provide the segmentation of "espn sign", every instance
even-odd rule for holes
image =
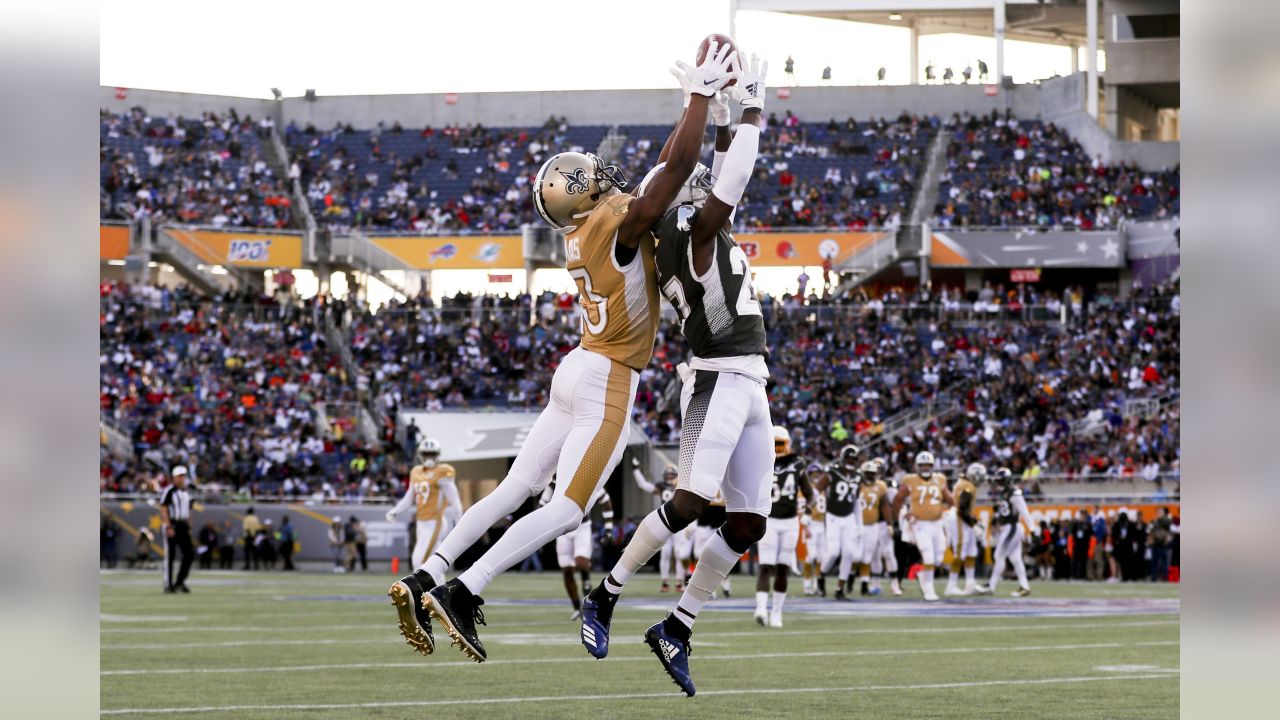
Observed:
[[[1039,268],[1021,269],[1015,268],[1010,270],[1010,281],[1013,283],[1036,283],[1040,281],[1041,277],[1041,271]]]
[[[257,239],[253,240],[241,239],[232,239],[229,244],[227,258],[229,263],[244,262],[260,263],[269,261],[272,241],[268,239]]]

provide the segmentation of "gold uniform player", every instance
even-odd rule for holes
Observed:
[[[888,485],[880,478],[882,466],[878,459],[864,462],[860,468],[861,486],[859,490],[859,504],[862,515],[863,536],[861,561],[859,565],[860,582],[870,595],[879,595],[881,591],[881,573],[887,568],[891,574],[897,571],[896,558],[893,552],[893,540],[888,525],[891,510]],[[894,576],[894,595],[901,595]]]
[[[531,184],[534,209],[549,226],[564,233],[566,268],[577,285],[582,324],[581,344],[565,356],[553,375],[548,404],[531,428],[505,479],[494,491],[467,510],[449,536],[420,569],[393,585],[389,593],[399,612],[401,628],[410,642],[433,648],[430,626],[433,618],[444,626],[454,643],[471,659],[481,663],[487,658],[475,626],[484,623],[481,594],[494,577],[555,538],[579,526],[588,502],[619,462],[629,437],[631,412],[640,373],[651,357],[659,318],[653,230],[695,170],[707,121],[708,99],[734,77],[727,51],[703,60],[696,72],[702,94],[695,94],[664,150],[665,165],[654,175],[642,197],[623,193],[626,183],[619,169],[588,153],[562,152],[547,159]],[[452,562],[496,523],[546,488],[553,473],[560,479],[551,501],[515,522],[467,571],[441,585]]]
[[[827,505],[827,492],[830,478],[819,463],[810,463],[807,470],[814,496],[813,506],[807,515],[802,514],[801,519],[807,553],[803,568],[803,590],[805,595],[817,595],[825,597],[825,578],[821,575],[825,557]]]
[[[909,500],[909,509],[905,519],[908,527],[904,529],[904,536],[913,535],[921,556],[921,570],[918,575],[922,593],[926,601],[938,601],[938,597],[933,584],[935,568],[945,557],[946,544],[942,522],[943,512],[955,504],[942,474],[933,472],[935,464],[934,456],[929,451],[922,451],[915,458],[916,472],[904,478],[893,502],[893,516],[898,516],[905,503]]]
[[[451,465],[437,462],[442,448],[436,439],[427,438],[420,442],[416,452],[417,465],[411,470],[408,489],[397,505],[386,514],[387,523],[395,523],[400,515],[411,507],[416,507],[415,543],[411,556],[412,567],[420,567],[461,515],[461,503],[456,484],[456,471]]]
[[[977,495],[977,487],[986,477],[986,467],[979,463],[973,463],[968,466],[952,488],[952,493],[956,503],[954,517],[949,520],[952,525],[950,535],[953,558],[951,571],[944,595],[970,595],[976,591],[975,567],[978,552],[976,527],[977,519],[973,513]],[[958,579],[962,570],[965,578],[964,589],[958,588]]]

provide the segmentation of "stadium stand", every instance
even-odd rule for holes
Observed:
[[[124,490],[147,468],[193,458],[217,484],[263,492],[374,494],[392,483],[396,461],[336,426],[317,422],[317,404],[369,399],[392,420],[401,408],[542,408],[556,362],[578,341],[577,311],[569,295],[505,297],[459,295],[436,306],[418,297],[371,312],[360,303],[283,304],[232,296],[202,300],[182,291],[112,286],[103,293],[101,378],[102,412],[133,433],[136,450],[133,464],[103,460],[103,486]],[[898,289],[837,299],[786,296],[762,300],[772,348],[790,348],[772,357],[770,393],[774,418],[790,427],[798,449],[816,459],[829,459],[845,441],[871,446],[902,470],[915,451],[928,446],[948,468],[973,460],[1008,464],[1016,470],[1087,479],[1169,476],[1179,473],[1179,410],[1175,398],[1179,382],[1180,292],[1176,283],[1139,293],[1121,303],[1101,294],[1084,303],[1075,289],[1068,296],[987,286],[969,295],[945,289],[930,297],[908,296]],[[680,431],[673,367],[685,358],[685,345],[674,325],[663,324],[650,366],[641,375],[634,417],[653,442],[676,442]],[[322,332],[326,314],[347,331],[355,372],[368,378],[368,389],[348,374]],[[895,427],[890,420],[916,412],[919,423]]]
[[[145,217],[182,223],[237,227],[288,227],[293,220],[292,201],[284,184],[269,165],[259,133],[269,131],[270,125],[230,112],[224,115],[206,113],[197,118],[149,116],[141,107],[122,114],[101,113],[100,120],[100,146],[101,218],[135,219]]]
[[[947,167],[942,176],[934,221],[941,226],[1036,226],[1086,230],[1116,228],[1125,219],[1163,219],[1179,215],[1179,167],[1157,172],[1144,172],[1132,167],[1108,165],[1087,156],[1079,144],[1053,123],[1016,118],[1011,112],[1003,115],[993,112],[990,116],[953,115],[942,130],[948,134]]]

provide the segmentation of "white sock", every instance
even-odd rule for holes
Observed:
[[[1018,582],[1020,587],[1024,589],[1029,588],[1025,566],[1020,549],[1009,557],[1013,565]]]
[[[631,576],[651,559],[674,534],[661,519],[658,509],[645,517],[637,528],[632,539],[627,545],[617,563],[608,574],[604,582],[606,591],[618,595]]]
[[[767,615],[768,611],[769,591],[756,591],[756,606],[758,614]]]
[[[525,516],[512,525],[494,545],[469,569],[459,576],[460,581],[474,594],[479,595],[496,575],[520,562],[552,540],[577,527],[583,516],[583,509],[573,500],[564,496],[555,496],[550,502]]]
[[[772,613],[781,615],[787,594],[785,591],[772,591]]]
[[[660,550],[658,567],[661,581],[666,582],[669,577],[669,567],[671,563],[671,551],[669,543],[664,543]]]
[[[470,547],[497,522],[519,508],[531,495],[533,491],[519,480],[504,480],[494,491],[474,504],[464,512],[458,522],[420,569],[425,569],[437,582],[443,582],[452,562]]]
[[[923,594],[927,596],[935,594],[934,585],[934,570],[930,569],[923,569],[918,572],[918,577]]]
[[[965,584],[965,588],[971,588],[975,586],[975,566],[973,565],[966,564],[964,568]]]
[[[947,591],[954,591],[958,589],[958,574],[953,570],[948,573],[948,579],[946,585]]]
[[[730,549],[718,531],[711,538],[703,549],[697,566],[677,605],[673,615],[691,629],[698,614],[718,586],[722,583],[737,561],[740,554]]]

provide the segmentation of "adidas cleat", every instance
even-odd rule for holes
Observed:
[[[592,594],[585,597],[582,602],[581,615],[582,620],[580,639],[589,654],[598,659],[603,659],[608,655],[610,626],[614,609],[619,596],[606,591],[602,582]]]
[[[387,593],[398,613],[400,632],[410,646],[424,656],[432,654],[434,650],[434,640],[431,628],[431,615],[422,605],[422,595],[437,584],[425,571],[420,570],[405,577],[393,584]]]
[[[487,656],[485,650],[478,637],[475,624],[485,625],[485,619],[479,607],[484,604],[481,598],[472,594],[460,580],[455,579],[438,587],[423,595],[422,605],[436,620],[440,622],[452,639],[452,644],[460,648],[465,655],[476,662],[484,662]]]
[[[691,649],[688,641],[676,637],[667,631],[664,620],[650,627],[646,632],[644,638],[646,643],[662,664],[666,672],[687,696],[692,697],[695,693],[695,688],[689,671],[688,658]]]

